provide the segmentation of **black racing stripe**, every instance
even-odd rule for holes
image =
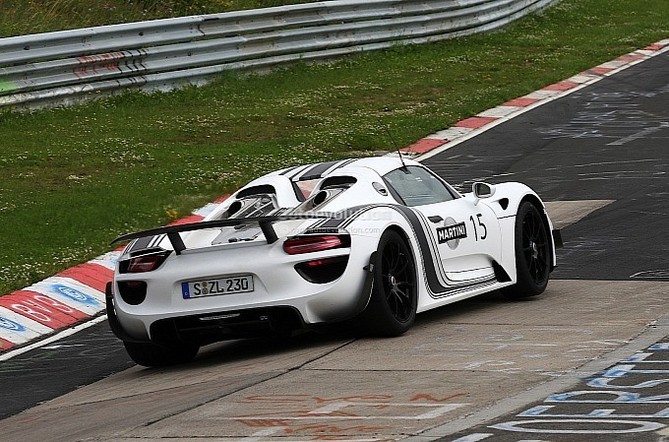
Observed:
[[[293,166],[288,168],[279,174],[282,175],[286,175],[288,174],[299,167],[300,167],[298,164],[297,166]]]
[[[342,160],[338,160],[336,161],[332,161],[320,163],[315,165],[301,175],[299,178],[300,181],[304,180],[308,180],[321,178],[322,174],[326,171],[334,166]]]
[[[167,237],[163,234],[159,234],[157,235],[147,236],[134,240],[128,248],[128,252],[136,252],[144,250],[149,249],[157,248],[162,241]]]
[[[344,161],[340,164],[336,166],[334,170],[342,168],[358,160],[357,158],[352,158],[354,159],[349,159]]]
[[[292,179],[296,177],[300,172],[310,167],[314,168],[319,166],[329,164],[327,163],[320,163],[315,165],[299,165],[290,167],[281,172],[280,175],[288,175],[293,172],[297,172],[290,177]],[[333,161],[331,166],[336,165],[333,170],[335,170],[346,166],[358,160],[356,157],[352,159]],[[324,172],[328,169],[326,168],[323,172]],[[299,171],[296,169],[301,169]]]
[[[311,231],[312,229],[321,227],[324,223],[330,220],[330,218],[324,218],[326,219],[322,219],[313,224],[312,225],[308,230]]]
[[[133,251],[138,250],[147,249],[151,243],[155,238],[155,236],[147,236],[149,237],[138,238],[133,244],[129,251]]]
[[[305,170],[311,166],[309,165],[304,165],[302,166],[296,166],[295,168],[291,169],[291,173],[292,172],[288,178],[291,180],[293,180],[301,173]]]
[[[386,207],[398,211],[409,223],[419,244],[419,252],[428,259],[423,259],[427,284],[432,297],[441,297],[454,295],[481,286],[492,285],[495,281],[494,277],[483,281],[470,284],[460,285],[451,287],[442,285],[437,276],[438,271],[435,264],[438,260],[434,255],[432,250],[424,228],[417,214],[411,209],[407,207],[399,205],[377,204],[370,204],[353,207],[337,213],[335,217],[327,219],[326,221],[318,226],[318,230],[331,230],[342,229],[346,227],[365,212],[372,209],[380,207]]]
[[[153,240],[149,245],[150,248],[152,248],[156,247],[161,243],[164,238],[165,240],[166,235],[156,235]]]
[[[437,262],[437,258],[434,256],[422,224],[418,216],[415,212],[407,207],[401,206],[395,207],[407,220],[411,225],[418,243],[421,254],[426,253],[429,259],[423,259],[424,267],[426,271],[426,278],[431,292],[438,295],[441,295],[453,290],[453,287],[447,287],[442,285],[437,276],[437,270],[434,263]]]
[[[323,223],[320,227],[326,228],[330,228],[335,229],[344,227],[344,225],[347,225],[354,221],[362,212],[370,209],[376,207],[381,207],[386,205],[371,204],[367,205],[355,206],[341,211],[336,213],[334,217],[330,218]]]

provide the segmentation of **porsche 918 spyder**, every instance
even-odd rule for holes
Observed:
[[[129,241],[118,262],[113,281],[108,285],[106,295],[109,324],[135,362],[147,366],[167,365],[192,360],[201,346],[227,339],[291,333],[324,324],[354,325],[365,333],[378,336],[396,336],[408,331],[418,313],[497,289],[511,298],[542,294],[556,262],[555,248],[561,245],[560,232],[554,229],[540,197],[527,186],[519,183],[474,183],[471,193],[462,194],[422,164],[396,157],[378,157],[336,161],[292,167],[272,172],[245,185],[218,206],[200,222],[156,228],[121,236],[114,241]]]

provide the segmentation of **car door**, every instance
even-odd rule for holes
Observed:
[[[494,274],[493,261],[498,260],[501,252],[500,229],[496,215],[486,204],[471,197],[462,197],[427,169],[417,166],[408,166],[385,175],[386,180],[401,199],[403,203],[423,215],[426,230],[436,251],[435,264],[439,266],[447,285],[463,285],[491,278]]]
[[[500,227],[494,212],[486,205],[480,203],[475,205],[473,199],[465,197],[441,203],[416,207],[428,220],[429,229],[437,246],[440,264],[449,282],[461,283],[490,278],[494,273],[492,262],[498,259],[500,251]]]

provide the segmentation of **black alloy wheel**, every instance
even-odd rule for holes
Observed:
[[[522,222],[523,226],[522,231],[522,248],[529,273],[535,285],[539,286],[543,284],[547,281],[549,269],[548,254],[548,239],[543,221],[535,209],[527,212]]]
[[[406,332],[414,324],[417,306],[416,270],[413,255],[405,239],[397,232],[393,230],[387,230],[382,236],[379,242],[374,269],[374,282],[369,304],[361,316],[361,323],[370,334],[378,336],[398,336]]]
[[[415,269],[413,269],[413,262],[404,244],[400,242],[389,242],[386,246],[381,257],[381,282],[387,303],[392,315],[398,322],[403,323],[407,322],[411,318],[414,309],[413,302],[415,286]]]
[[[524,201],[520,206],[516,217],[515,236],[515,245],[517,280],[516,284],[502,289],[503,295],[509,298],[522,298],[541,294],[545,289],[548,283],[551,263],[551,247],[549,234],[544,220],[536,207],[528,201]]]

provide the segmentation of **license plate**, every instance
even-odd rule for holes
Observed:
[[[244,275],[242,276],[236,276],[217,279],[186,282],[182,283],[182,288],[183,298],[187,299],[206,296],[211,296],[250,292],[254,290],[252,275]]]

